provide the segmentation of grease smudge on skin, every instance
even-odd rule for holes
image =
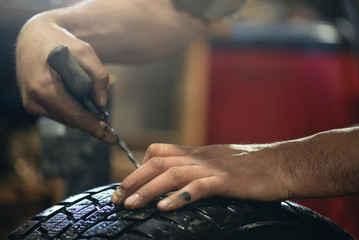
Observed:
[[[181,198],[185,200],[186,201],[191,201],[191,194],[188,192],[181,192],[183,193],[179,194],[179,198]]]

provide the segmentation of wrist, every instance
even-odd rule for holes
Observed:
[[[278,143],[275,149],[279,152],[282,157],[281,164],[283,172],[287,177],[287,183],[289,191],[293,193],[293,197],[298,198],[336,197],[345,195],[356,194],[359,192],[358,177],[358,161],[359,151],[357,147],[358,141],[358,137],[354,130],[350,129],[333,130],[316,134],[311,136],[300,139]]]

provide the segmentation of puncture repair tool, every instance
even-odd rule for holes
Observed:
[[[82,104],[82,106],[92,114],[99,120],[105,122],[110,128],[116,139],[116,143],[126,154],[136,168],[140,167],[139,163],[132,152],[127,146],[126,144],[119,136],[110,125],[109,120],[108,112],[95,104],[92,100],[90,96],[94,86],[94,81],[79,64],[74,58],[71,54],[67,46],[63,45],[60,45],[56,47],[49,53],[47,61],[48,63],[59,75],[69,93],[78,101]]]

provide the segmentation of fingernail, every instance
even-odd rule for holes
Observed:
[[[137,194],[134,194],[129,197],[125,200],[125,204],[124,202],[126,208],[132,208],[135,203],[136,203],[139,198],[139,194],[135,193]]]
[[[122,187],[119,187],[119,189],[118,187],[114,193],[114,204],[119,205],[117,204],[121,204],[121,201],[124,194],[124,191]]]
[[[105,106],[107,101],[107,92],[106,90],[102,90],[101,92],[100,90],[99,97],[99,105],[101,106]]]
[[[167,209],[170,205],[172,201],[172,200],[167,198],[162,200],[158,203],[157,207],[162,210],[163,210]]]
[[[102,127],[102,128],[106,133],[109,129],[109,126],[107,124],[103,124]]]
[[[102,139],[106,142],[112,144],[116,143],[116,136],[113,129],[108,126],[109,125],[102,121],[100,123],[101,129],[102,129],[104,133],[102,135]]]

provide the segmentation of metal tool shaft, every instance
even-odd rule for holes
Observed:
[[[112,127],[108,119],[108,117],[107,116],[104,120],[105,123],[110,127],[111,131],[115,136],[116,140],[116,145],[122,149],[133,164],[136,168],[139,168],[141,166],[137,159],[136,158],[134,154],[127,146],[127,145],[120,137]]]
[[[99,107],[92,101],[90,96],[93,89],[94,84],[93,80],[86,72],[78,63],[71,54],[68,49],[65,45],[60,45],[55,48],[50,52],[47,60],[49,65],[60,75],[61,79],[66,87],[70,94],[78,100],[82,105],[82,106],[99,120],[107,124],[116,139],[116,143],[126,154],[136,168],[141,167],[139,163],[136,159],[134,155],[129,149],[126,144],[119,136],[114,130],[111,126],[108,120],[108,113],[103,109]],[[105,131],[108,131],[107,125]]]
[[[119,147],[125,152],[127,156],[137,169],[138,168],[141,166],[140,164],[135,157],[132,151],[130,151],[126,144],[118,135],[117,133],[116,136],[116,142]]]

